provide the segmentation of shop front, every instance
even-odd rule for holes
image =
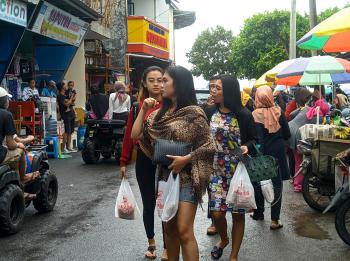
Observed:
[[[171,63],[169,51],[169,30],[147,18],[140,16],[130,16],[128,19],[128,52],[126,58],[126,62],[127,72],[129,72],[128,76],[134,88],[138,88],[141,81],[142,73],[147,67],[156,65],[164,68],[170,65]]]
[[[1,86],[8,90],[13,96],[14,102],[21,103],[22,109],[26,109],[31,106],[31,102],[25,103],[21,102],[24,88],[28,86],[30,79],[35,79],[37,84],[36,86],[40,94],[42,89],[48,81],[52,80],[58,83],[64,78],[68,69],[79,49],[89,28],[89,23],[93,20],[97,20],[98,16],[93,14],[89,17],[83,12],[83,8],[78,7],[74,8],[73,4],[80,1],[76,0],[70,1],[55,1],[51,0],[43,1],[31,1],[27,3],[16,0],[8,1],[0,1],[0,31],[2,34],[0,44],[0,78]],[[48,119],[56,116],[55,110],[51,109],[52,115],[47,115],[52,105],[43,107],[44,114]],[[42,120],[38,125],[41,132],[40,137],[44,136]],[[85,81],[84,62],[81,64],[82,68],[81,78]],[[55,103],[55,99],[49,99],[45,98],[41,100],[46,102]],[[35,130],[31,129],[29,133],[34,134]],[[19,120],[27,121],[22,116]],[[29,120],[35,121],[36,116]],[[79,18],[84,16],[84,20]],[[83,87],[85,93],[85,84]]]

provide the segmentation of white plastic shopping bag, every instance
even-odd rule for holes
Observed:
[[[274,200],[274,189],[273,184],[271,179],[269,180],[261,181],[260,184],[262,192],[263,195],[266,201],[271,204]]]
[[[166,181],[159,181],[158,184],[158,188],[156,202],[157,213],[160,219],[162,216],[162,215],[166,198],[168,194],[168,185]]]
[[[232,177],[229,189],[226,200],[226,202],[229,206],[233,208],[233,211],[242,212],[250,212],[257,208],[255,200],[254,189],[245,166],[242,162],[239,162],[233,177]]]
[[[168,178],[167,185],[168,189],[167,187],[168,192],[164,203],[164,207],[162,213],[161,219],[163,222],[167,222],[171,220],[176,214],[178,210],[179,199],[180,189],[180,184],[179,175],[176,175],[176,177],[174,177],[172,171]]]
[[[132,220],[134,220],[140,217],[140,211],[129,183],[127,179],[123,178],[121,184],[118,194],[115,207],[115,217],[123,219]]]

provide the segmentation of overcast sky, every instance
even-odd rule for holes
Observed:
[[[220,25],[228,29],[232,30],[235,35],[239,34],[240,30],[244,23],[244,20],[256,13],[277,9],[282,10],[290,10],[291,0],[180,0],[179,8],[183,10],[195,11],[197,19],[195,23],[191,26],[183,29],[177,30],[175,35],[176,53],[176,63],[191,69],[191,66],[188,62],[185,54],[189,52],[195,40],[199,33],[209,27],[214,27]],[[336,6],[341,7],[345,6],[350,0],[317,0],[317,13],[321,12],[327,8]],[[301,13],[308,13],[309,4],[309,0],[297,0],[297,11]],[[196,88],[204,88],[206,83],[203,79],[199,78],[195,80]],[[240,84],[247,85],[250,83],[246,81]]]

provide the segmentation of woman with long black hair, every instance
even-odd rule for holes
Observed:
[[[145,254],[146,259],[153,259],[157,258],[156,251],[156,243],[154,239],[154,214],[156,203],[156,191],[155,186],[156,166],[152,164],[152,159],[143,148],[140,143],[134,143],[131,137],[131,133],[134,122],[134,117],[136,108],[132,107],[128,117],[126,130],[124,135],[121,158],[120,159],[120,171],[121,177],[126,177],[127,166],[132,154],[134,145],[137,144],[136,169],[136,176],[140,191],[143,204],[143,220],[148,240],[148,248]],[[158,102],[154,107],[149,109],[146,113],[142,115],[142,122],[146,121],[152,112],[160,108],[162,100],[163,69],[156,66],[150,66],[144,72],[141,81],[139,96],[139,104],[138,108],[143,108],[144,99],[151,98]],[[164,249],[162,257],[162,260],[167,260],[167,256],[165,244],[164,238]],[[140,110],[137,111],[140,115]]]
[[[161,139],[170,140],[176,142],[185,142],[191,144],[192,148],[192,152],[186,156],[166,155],[173,160],[170,167],[158,166],[159,173],[159,177],[165,180],[169,177],[170,171],[180,176],[180,190],[178,211],[175,217],[165,224],[166,242],[169,260],[174,261],[179,260],[180,246],[182,250],[182,256],[184,261],[199,261],[199,255],[198,245],[194,235],[194,231],[193,227],[198,203],[202,201],[202,196],[206,189],[210,173],[212,172],[212,163],[215,150],[210,133],[210,131],[204,111],[198,106],[194,88],[193,78],[190,71],[180,66],[172,66],[167,69],[163,78],[164,91],[163,96],[163,105],[160,110],[151,114],[145,124],[143,118],[147,111],[157,105],[157,101],[151,98],[145,100],[143,106],[133,127],[132,133],[132,137],[141,141],[140,143],[151,158],[154,152],[154,144],[157,139]]]
[[[244,213],[237,213],[233,207],[226,204],[226,199],[228,190],[237,165],[239,161],[238,157],[234,157],[236,149],[240,149],[244,155],[254,152],[254,145],[256,137],[254,121],[250,111],[242,106],[239,82],[235,77],[227,75],[221,77],[215,83],[210,85],[210,92],[216,105],[209,116],[211,130],[216,146],[216,151],[214,159],[214,170],[210,178],[209,187],[209,208],[216,228],[220,236],[220,241],[216,244],[211,252],[212,258],[216,260],[221,258],[224,249],[229,243],[229,238],[227,232],[227,227],[226,212],[232,213],[233,224],[232,235],[232,248],[230,257],[230,261],[237,260],[244,233],[245,225],[245,218]]]

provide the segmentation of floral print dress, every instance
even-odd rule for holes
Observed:
[[[237,165],[239,161],[238,157],[234,155],[234,150],[240,148],[241,141],[240,140],[240,133],[237,119],[236,119],[232,113],[224,113],[217,111],[211,118],[210,126],[212,134],[213,135],[216,147],[216,152],[214,158],[214,164],[213,162],[214,171],[210,178],[209,187],[209,207],[210,211],[227,211],[232,212],[233,208],[226,204],[226,198],[230,183],[235,171]]]

